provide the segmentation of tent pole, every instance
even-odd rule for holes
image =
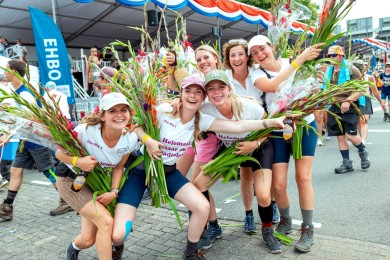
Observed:
[[[218,50],[221,60],[222,60],[221,44],[221,34],[219,22],[219,16],[217,16],[217,23],[218,39]]]
[[[83,81],[83,85],[84,89],[87,89],[88,85],[87,87],[88,81],[87,83],[86,76],[87,74],[84,62],[84,52],[82,47],[80,50],[81,62]]]
[[[56,11],[55,0],[51,0],[52,4],[52,8],[53,20],[55,24],[57,24],[56,19]]]

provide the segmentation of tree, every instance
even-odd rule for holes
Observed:
[[[315,3],[312,2],[312,0],[294,0],[297,2],[309,8],[312,12],[312,16],[309,20],[303,21],[301,21],[308,24],[316,22],[318,18],[318,14],[320,6],[319,6]],[[237,0],[237,1],[254,6],[258,7],[265,10],[269,11],[271,7],[270,0]]]

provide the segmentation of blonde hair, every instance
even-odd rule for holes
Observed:
[[[217,60],[216,68],[222,70],[224,69],[224,67],[220,59],[220,57],[214,48],[208,45],[200,45],[195,51],[195,57],[198,51],[203,51],[201,50],[206,51],[212,54]]]
[[[105,112],[105,110],[100,109],[98,113],[92,113],[86,117],[82,119],[82,123],[86,123],[87,124],[86,128],[88,128],[88,126],[93,126],[99,124],[100,124],[102,128],[104,124],[104,121],[100,118],[102,118]],[[127,107],[130,114],[130,118],[129,123],[130,125],[132,122],[132,116],[131,109],[128,105]]]

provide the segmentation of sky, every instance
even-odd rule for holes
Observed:
[[[350,12],[347,16],[345,20],[341,22],[341,26],[344,30],[346,27],[346,21],[348,20],[369,17],[373,17],[373,27],[374,29],[378,28],[379,24],[379,18],[390,17],[390,0],[356,0],[356,1]],[[312,0],[322,7],[324,0]]]

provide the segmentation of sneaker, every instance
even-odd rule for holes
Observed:
[[[78,255],[80,251],[81,250],[78,250],[74,248],[73,247],[72,243],[70,243],[69,247],[68,245],[67,254],[67,260],[78,260]]]
[[[321,139],[319,137],[317,140],[317,146],[323,146],[323,143]]]
[[[389,117],[389,113],[384,113],[384,116],[383,121],[387,121]]]
[[[313,225],[304,226],[302,223],[300,233],[301,231],[301,236],[299,240],[296,244],[294,248],[296,250],[303,253],[310,252],[311,246],[314,244],[313,239],[314,230]]]
[[[291,217],[285,218],[281,216],[280,219],[280,221],[277,227],[276,226],[276,231],[285,236],[291,233],[292,233],[293,229],[292,228],[292,221]]]
[[[370,167],[371,163],[369,160],[369,154],[365,148],[364,151],[360,152],[359,150],[359,156],[361,159],[361,168],[364,169],[368,169]]]
[[[53,209],[50,211],[50,215],[53,216],[64,214],[70,211],[74,211],[73,210],[60,196],[59,204],[57,208]]]
[[[0,189],[8,185],[9,183],[4,177],[2,180],[1,178],[0,185]]]
[[[12,220],[13,216],[13,205],[9,204],[4,203],[0,204],[0,218],[4,220],[2,221],[8,221]]]
[[[124,243],[120,244],[122,245],[117,246],[113,244],[112,247],[112,260],[121,260],[122,258],[122,257],[124,250]]]
[[[353,161],[345,159],[343,159],[342,165],[340,167],[336,168],[335,169],[335,173],[340,174],[346,173],[349,172],[354,171],[354,169],[352,163]]]
[[[142,199],[143,200],[147,200],[151,198],[151,188],[147,188],[144,193]]]
[[[275,237],[274,235],[273,228],[271,227],[262,227],[262,233],[263,239],[265,242],[269,250],[272,254],[277,254],[282,253],[281,245]]]
[[[276,203],[273,203],[272,206],[273,211],[272,222],[274,224],[278,224],[280,221],[280,217],[278,208]]]
[[[208,227],[209,238],[211,242],[214,242],[216,239],[220,239],[222,236],[222,229],[220,225],[218,228],[216,228],[213,226],[209,224]]]
[[[211,243],[208,231],[205,229],[204,229],[201,235],[198,245],[198,250],[200,250],[209,249],[212,245],[212,243]]]
[[[197,252],[193,255],[186,255],[184,252],[184,259],[189,260],[206,260],[205,256],[202,254],[204,253],[202,253],[198,251],[199,252]]]
[[[250,235],[256,234],[257,233],[256,228],[255,222],[254,218],[253,213],[247,214],[244,220],[244,232]]]

